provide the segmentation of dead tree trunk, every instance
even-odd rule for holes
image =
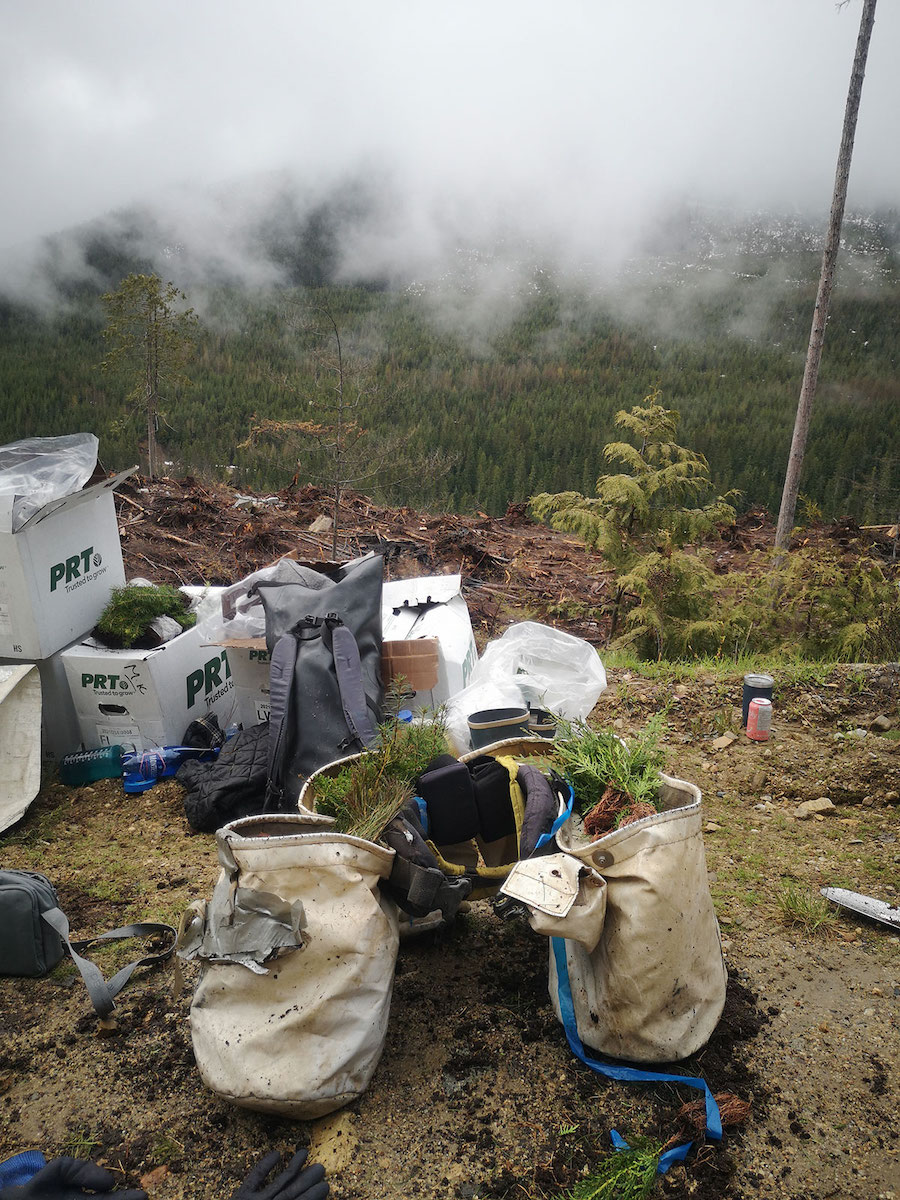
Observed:
[[[812,405],[816,389],[841,231],[856,126],[869,43],[874,22],[876,0],[864,0],[856,51],[851,75],[836,173],[832,204],[811,331],[775,537],[775,548],[781,550],[787,545],[793,526],[800,478],[807,441]]]

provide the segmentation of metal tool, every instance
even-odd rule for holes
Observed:
[[[889,905],[883,901],[841,888],[821,888],[821,894],[829,900],[853,912],[900,930],[900,907]]]

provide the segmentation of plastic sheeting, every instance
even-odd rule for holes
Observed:
[[[90,478],[96,466],[99,444],[98,438],[89,432],[53,437],[23,439],[0,448],[0,496],[12,497],[12,521],[10,531],[14,533],[44,505],[80,490]]]
[[[607,684],[605,669],[594,647],[582,639],[553,627],[530,621],[511,625],[500,638],[489,642],[470,679],[470,685],[485,683],[500,685],[514,683],[530,706],[543,708],[569,720],[585,720]]]

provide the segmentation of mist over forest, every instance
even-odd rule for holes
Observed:
[[[662,403],[681,412],[680,441],[706,454],[717,489],[741,489],[740,507],[778,507],[819,272],[825,221],[823,214],[745,212],[674,203],[628,238],[599,227],[574,250],[563,239],[496,216],[468,239],[451,221],[404,229],[401,197],[382,179],[355,177],[315,193],[276,173],[169,203],[127,208],[37,241],[8,258],[0,307],[0,439],[91,430],[100,436],[102,463],[112,470],[138,461],[143,419],[126,401],[127,380],[102,372],[104,316],[100,298],[131,272],[156,273],[182,290],[200,318],[200,335],[187,369],[189,381],[164,399],[158,436],[170,471],[225,479],[240,488],[271,490],[303,476],[303,453],[277,438],[248,439],[253,424],[312,417],[322,403],[323,369],[334,336],[320,320],[323,307],[334,316],[373,456],[399,432],[411,468],[372,481],[367,490],[380,499],[438,509],[499,513],[537,492],[572,489],[592,494],[606,443],[617,438],[614,416],[659,387]],[[801,493],[809,512],[870,522],[896,521],[900,501],[898,331],[900,212],[888,209],[847,213]],[[437,449],[445,468],[435,474],[414,469]]]

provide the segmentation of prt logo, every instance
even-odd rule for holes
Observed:
[[[60,583],[68,584],[88,573],[92,566],[97,569],[103,560],[100,554],[95,554],[92,545],[79,553],[69,557],[62,561],[50,566],[50,591],[54,592]]]
[[[208,696],[230,678],[231,674],[227,653],[224,649],[223,651],[207,660],[202,667],[192,672],[186,677],[187,699],[187,706],[189,710],[199,695]]]

